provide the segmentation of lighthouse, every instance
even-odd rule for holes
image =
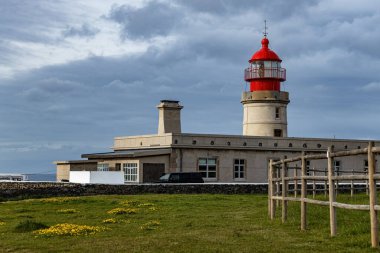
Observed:
[[[282,61],[276,53],[269,48],[269,41],[265,30],[264,37],[261,42],[261,49],[254,53],[249,61],[249,65],[244,74],[245,81],[250,83],[250,90],[242,93],[243,115],[243,135],[256,136],[287,137],[287,106],[289,102],[289,93],[281,90],[281,82],[286,81],[286,70],[280,66]]]

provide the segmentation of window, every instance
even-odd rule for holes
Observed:
[[[117,171],[121,171],[121,164],[120,163],[116,163],[115,166],[115,170]]]
[[[234,179],[244,179],[245,177],[245,160],[243,159],[234,159]]]
[[[341,167],[341,161],[339,161],[335,160],[334,163],[334,173],[335,171],[336,175],[340,175],[339,174]]]
[[[275,119],[280,119],[280,109],[281,108],[277,107],[275,109]]]
[[[198,168],[199,172],[201,173],[203,178],[209,178],[216,179],[216,158],[201,158],[199,159]]]
[[[364,169],[363,167],[364,172],[368,172],[368,160],[364,160]]]
[[[100,171],[109,171],[109,164],[107,163],[101,163],[97,165],[97,170]]]
[[[282,130],[280,129],[274,129],[274,137],[282,137]]]
[[[124,174],[124,178],[125,182],[134,182],[138,181],[138,170],[137,163],[124,163],[123,166]]]
[[[289,145],[289,147],[293,147],[292,143],[289,143],[288,147]]]
[[[310,161],[308,160],[306,160],[306,175],[309,176],[311,175],[310,170]]]

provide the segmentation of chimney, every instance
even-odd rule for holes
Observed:
[[[159,113],[158,134],[173,133],[181,133],[181,123],[180,112],[183,107],[179,103],[179,101],[169,100],[161,100],[159,105],[157,107],[159,111]]]

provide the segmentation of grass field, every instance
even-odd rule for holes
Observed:
[[[329,237],[329,208],[312,205],[308,205],[308,231],[299,231],[299,203],[291,203],[289,207],[288,222],[282,225],[279,217],[273,221],[269,220],[267,214],[267,197],[263,195],[154,195],[120,196],[69,197],[0,202],[0,252],[202,252],[367,252],[378,252],[370,247],[369,218],[368,212],[360,211],[338,210],[338,236],[334,238]],[[363,202],[366,196],[358,196],[352,202]],[[66,224],[87,225],[74,227]]]

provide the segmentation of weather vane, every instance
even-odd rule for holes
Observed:
[[[268,29],[266,20],[264,20],[264,33],[263,33],[266,38],[268,33],[267,32],[267,27]]]

